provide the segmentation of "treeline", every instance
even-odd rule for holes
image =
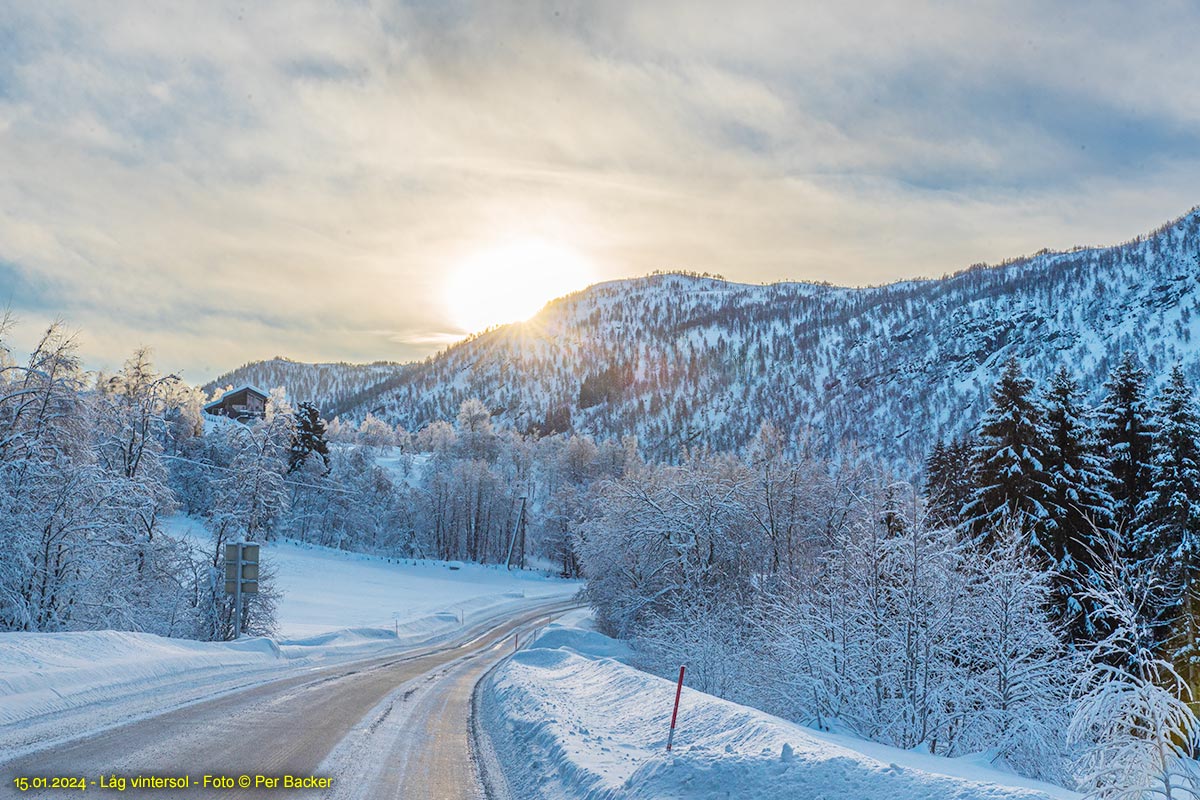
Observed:
[[[923,490],[896,481],[851,450],[840,453],[835,465],[766,426],[743,456],[695,452],[679,466],[643,465],[603,487],[597,513],[582,528],[581,547],[589,594],[606,631],[634,640],[648,667],[667,674],[685,662],[697,687],[812,724],[907,748],[922,747],[942,756],[989,750],[1017,771],[1108,796],[1141,796],[1142,791],[1195,791],[1195,718],[1189,706],[1194,661],[1194,534],[1200,511],[1195,455],[1198,435],[1194,391],[1176,368],[1157,397],[1147,398],[1147,375],[1128,354],[1113,371],[1100,409],[1085,408],[1069,373],[1061,371],[1039,391],[1012,361],[991,394],[992,405],[973,438],[934,447]]]
[[[294,419],[279,414],[252,428],[234,425],[206,436],[201,413],[203,394],[173,376],[158,373],[145,350],[138,350],[115,375],[87,375],[80,367],[74,339],[60,323],[49,328],[24,364],[13,361],[3,339],[9,324],[0,325],[0,542],[0,630],[48,632],[93,629],[133,630],[209,641],[232,637],[234,605],[224,591],[224,543],[268,534],[284,509],[284,472],[276,458],[296,441]],[[272,632],[275,599],[269,566],[261,578],[262,592],[246,606],[242,629],[250,635]],[[198,513],[211,535],[198,540],[172,528],[168,521],[183,508]]]
[[[1093,644],[1108,635],[1110,622],[1085,599],[1098,573],[1112,559],[1106,551],[1111,547],[1134,568],[1146,572],[1157,589],[1141,617],[1155,652],[1172,662],[1189,687],[1200,685],[1200,653],[1197,649],[1200,609],[1194,602],[1200,576],[1200,421],[1193,387],[1180,366],[1172,368],[1155,397],[1148,396],[1148,374],[1128,351],[1113,369],[1100,405],[1088,408],[1073,376],[1063,367],[1040,390],[1014,360],[1009,361],[992,394],[992,404],[974,438],[936,445],[928,458],[926,492],[933,517],[985,542],[996,527],[1010,520],[1026,532],[1040,565],[1052,575],[1051,611],[1074,645]]]
[[[116,375],[89,375],[81,369],[72,337],[61,324],[51,327],[26,361],[16,363],[5,344],[6,323],[0,327],[0,555],[0,630],[41,631],[121,629],[208,640],[229,638],[234,630],[233,603],[223,592],[224,544],[237,541],[270,541],[279,537],[397,558],[461,559],[502,564],[511,555],[516,567],[537,566],[571,576],[579,575],[575,530],[590,510],[591,488],[600,479],[619,477],[637,458],[632,441],[597,444],[584,437],[524,435],[492,428],[490,411],[477,401],[464,401],[454,421],[436,422],[414,435],[370,417],[355,427],[326,422],[311,403],[291,407],[282,390],[272,390],[265,418],[250,425],[202,415],[203,392],[155,369],[146,351],[138,351]],[[276,595],[268,562],[257,597],[243,609],[242,630],[255,635],[273,631]],[[203,526],[199,536],[178,520],[185,513]],[[526,524],[517,525],[522,496],[527,504]]]
[[[278,527],[290,537],[331,546],[404,557],[471,560],[486,563],[505,563],[514,536],[518,536],[512,560],[520,566],[541,566],[568,577],[579,576],[576,531],[581,520],[592,511],[595,484],[622,475],[639,460],[633,440],[596,443],[588,437],[517,432],[493,426],[491,411],[478,400],[463,401],[453,421],[437,421],[413,434],[368,415],[357,427],[332,420],[325,434],[333,444],[334,468],[326,474],[306,476],[306,485],[292,489],[289,513]],[[522,496],[527,504],[526,524],[518,526]],[[354,504],[354,514],[342,505]]]

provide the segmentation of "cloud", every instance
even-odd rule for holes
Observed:
[[[1131,10],[1117,3],[837,3],[459,3],[178,3],[170,16],[130,4],[17,4],[0,12],[0,292],[31,324],[60,313],[82,328],[86,356],[94,364],[114,365],[139,343],[155,345],[160,362],[199,380],[245,360],[281,352],[296,358],[365,360],[420,358],[456,334],[442,300],[442,277],[460,258],[511,236],[540,236],[579,248],[607,279],[671,266],[707,270],[748,281],[805,278],[859,284],[932,274],[1054,246],[1117,241],[1149,229],[1200,201],[1200,87],[1195,81],[1200,13],[1185,2]]]

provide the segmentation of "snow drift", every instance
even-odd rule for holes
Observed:
[[[622,663],[629,653],[623,644],[593,632],[555,624],[529,648],[513,656],[481,684],[480,717],[500,765],[521,765],[521,769],[505,771],[499,792],[515,798],[726,798],[730,797],[895,800],[950,798],[957,800],[1037,800],[1077,798],[1075,793],[988,767],[983,757],[947,759],[814,731],[755,710],[685,688],[683,693],[674,753],[664,752],[675,684]]]
[[[127,690],[138,691],[148,683],[184,672],[218,668],[231,669],[271,665],[281,658],[280,648],[270,639],[247,639],[236,642],[209,643],[165,638],[149,634],[108,631],[52,634],[26,633],[0,633],[0,724],[8,724],[28,717],[123,694]]]

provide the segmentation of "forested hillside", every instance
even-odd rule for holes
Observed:
[[[665,274],[598,285],[550,304],[531,322],[501,327],[460,344],[427,362],[399,371],[351,404],[332,400],[335,411],[359,420],[368,412],[411,430],[454,415],[465,398],[478,397],[495,413],[495,423],[523,430],[571,430],[603,438],[636,433],[646,457],[676,461],[683,446],[705,444],[719,450],[744,447],[765,419],[789,434],[811,427],[828,451],[849,438],[891,462],[910,465],[923,457],[930,441],[962,434],[979,420],[1004,360],[1016,356],[1039,379],[1066,363],[1077,374],[1086,395],[1093,400],[1119,353],[1131,349],[1156,376],[1177,360],[1191,378],[1200,375],[1200,351],[1191,344],[1200,321],[1200,212],[1195,211],[1149,235],[1118,246],[1041,254],[999,266],[977,265],[950,277],[859,289],[797,283],[752,286],[684,274]]]

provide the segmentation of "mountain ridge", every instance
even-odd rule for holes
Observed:
[[[865,288],[797,281],[745,285],[698,273],[669,272],[597,284],[549,303],[531,321],[498,327],[470,337],[423,361],[400,365],[377,365],[360,380],[327,378],[342,389],[323,405],[331,413],[359,419],[368,412],[415,431],[434,420],[452,418],[462,400],[476,396],[492,408],[499,424],[530,430],[570,429],[601,437],[636,435],[649,457],[674,461],[685,447],[741,448],[765,420],[797,438],[808,431],[822,449],[832,450],[851,439],[893,464],[914,464],[935,439],[962,434],[981,414],[1000,362],[1015,355],[1037,376],[1068,362],[1094,397],[1112,360],[1123,349],[1134,349],[1154,373],[1179,360],[1194,380],[1200,372],[1200,356],[1191,336],[1200,337],[1200,206],[1152,232],[1112,246],[1041,252],[992,265],[976,264],[941,278],[914,278]]]

